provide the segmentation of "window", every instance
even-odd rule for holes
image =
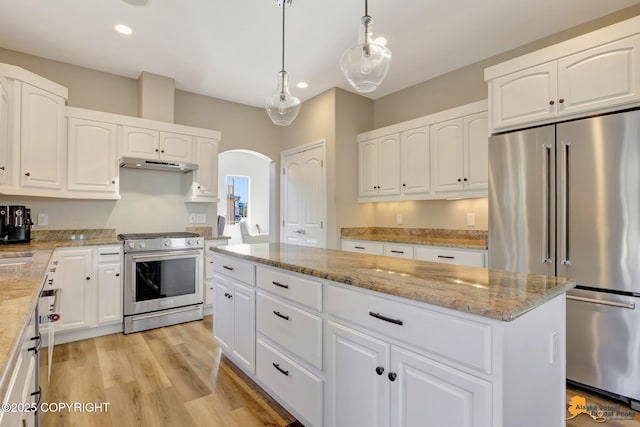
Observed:
[[[248,217],[249,197],[249,177],[228,175],[226,178],[227,190],[227,223],[231,224],[235,224]]]

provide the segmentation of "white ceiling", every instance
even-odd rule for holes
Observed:
[[[254,106],[263,106],[265,97],[276,90],[276,77],[280,67],[281,11],[272,0],[0,0],[0,47],[133,78],[145,71],[174,78],[179,89]],[[374,36],[386,36],[393,58],[389,74],[379,89],[368,96],[374,99],[519,46],[640,2],[635,0],[369,0],[369,13],[373,18]],[[293,5],[287,9],[286,65],[293,93],[304,101],[332,87],[352,90],[341,73],[339,62],[342,52],[356,42],[359,21],[364,11],[364,0],[293,0]],[[116,33],[112,28],[119,23],[125,23],[135,30],[129,37]],[[308,89],[297,89],[294,84],[303,80],[309,83]]]

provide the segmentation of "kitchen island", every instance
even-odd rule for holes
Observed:
[[[216,247],[214,259],[214,337],[228,357],[307,425],[362,425],[563,426],[565,410],[565,292],[575,285],[564,279],[354,253],[280,244],[258,244]]]

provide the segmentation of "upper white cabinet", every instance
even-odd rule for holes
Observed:
[[[193,173],[192,196],[192,201],[217,201],[217,187],[218,165],[218,140],[211,138],[195,137],[195,156],[198,161],[199,169]]]
[[[27,83],[22,82],[21,86],[20,113],[20,185],[25,188],[45,189],[49,192],[61,192],[64,188],[65,182],[66,132],[64,111],[65,105],[65,98]]]
[[[486,100],[379,129],[359,135],[359,202],[439,199],[469,197],[486,197],[488,185],[488,122]]]
[[[68,152],[67,187],[70,192],[84,193],[88,197],[96,193],[96,197],[105,198],[118,198],[117,134],[117,126],[113,124],[77,118],[69,117],[68,122]]]
[[[10,107],[8,91],[9,82],[4,78],[0,77],[0,186],[5,184],[7,179],[8,151],[10,141],[9,124],[9,109]]]
[[[383,195],[396,195],[400,194],[400,170],[399,166],[400,154],[400,139],[398,134],[393,134],[370,140],[359,143],[359,150],[360,196],[363,197]]]
[[[485,79],[489,85],[491,131],[495,132],[575,118],[634,106],[640,104],[640,20],[640,16],[619,23],[485,69]]]
[[[128,126],[122,126],[122,141],[121,156],[126,156],[143,158],[148,159],[156,159],[189,162],[193,162],[193,137],[189,135]]]

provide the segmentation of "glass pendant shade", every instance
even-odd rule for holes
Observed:
[[[288,87],[288,77],[286,71],[280,71],[278,75],[278,85],[276,93],[266,97],[265,107],[268,114],[274,124],[282,126],[290,125],[295,119],[299,112],[301,107],[301,101],[290,93]]]
[[[371,28],[372,19],[368,16],[363,16],[361,21],[358,44],[346,50],[341,57],[341,68],[348,81],[357,92],[366,93],[375,91],[387,75],[390,65],[392,57],[391,51],[387,47],[374,43]]]

